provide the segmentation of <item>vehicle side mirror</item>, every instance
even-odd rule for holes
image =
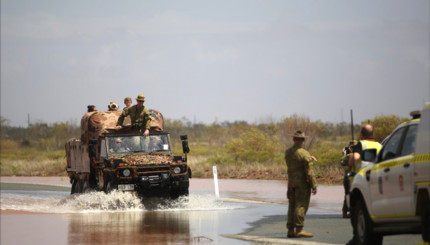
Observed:
[[[190,149],[189,148],[187,139],[187,135],[181,135],[180,138],[182,142],[183,153],[185,154],[189,153]]]
[[[367,149],[363,151],[361,156],[362,160],[363,161],[372,162],[376,162],[377,152],[376,154],[376,149]]]

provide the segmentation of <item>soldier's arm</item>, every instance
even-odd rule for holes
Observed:
[[[117,126],[122,126],[123,124],[124,119],[128,114],[128,110],[126,109],[128,108],[124,109],[122,113],[120,115],[117,122]]]
[[[312,189],[315,189],[315,194],[316,192],[316,188],[317,184],[315,176],[311,167],[313,161],[316,161],[316,158],[312,156],[307,152],[304,152],[303,157],[303,158],[305,162],[305,167],[304,165],[306,176],[307,174],[308,181]]]
[[[152,120],[152,117],[148,109],[145,106],[144,121],[145,125],[144,126],[145,128],[143,129],[147,130],[145,129],[149,130],[150,128],[150,124]]]

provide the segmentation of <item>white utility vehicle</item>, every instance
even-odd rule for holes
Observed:
[[[423,110],[419,112],[411,113],[412,119],[398,126],[384,141],[384,145],[376,157],[376,150],[364,150],[362,156],[363,161],[371,162],[366,167],[362,168],[356,173],[352,173],[354,176],[347,199],[351,212],[351,221],[353,228],[355,244],[382,244],[384,235],[408,233],[421,233],[424,241],[430,242],[430,118],[430,103],[426,103]]]

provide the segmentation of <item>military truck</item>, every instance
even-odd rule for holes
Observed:
[[[140,133],[133,133],[132,127],[126,117],[124,125],[121,129],[116,129],[116,123],[122,111],[99,111],[86,113],[81,120],[81,139],[69,139],[65,145],[67,161],[67,172],[72,185],[71,194],[86,192],[92,190],[109,192],[113,190],[128,191],[133,191],[142,196],[155,196],[175,198],[188,194],[191,171],[187,163],[188,143],[186,135],[180,136],[182,143],[183,155],[174,155],[171,146],[169,133],[164,131],[164,122],[162,114],[158,110],[150,109],[152,117],[150,132],[148,136],[144,136]]]

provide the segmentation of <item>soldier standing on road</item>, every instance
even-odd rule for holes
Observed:
[[[314,196],[317,192],[317,185],[315,177],[311,168],[310,163],[318,160],[313,156],[311,156],[309,152],[302,148],[306,135],[301,131],[296,131],[293,136],[294,145],[285,151],[285,159],[288,170],[288,186],[287,197],[289,201],[287,227],[288,230],[287,237],[311,237],[314,235],[303,230],[304,224],[304,219],[309,205],[311,192]]]
[[[130,107],[123,111],[119,117],[117,123],[117,129],[121,129],[123,125],[124,119],[126,116],[130,116],[131,120],[132,128],[133,131],[143,133],[144,136],[147,136],[149,134],[150,124],[152,118],[148,108],[146,108],[143,104],[145,100],[145,99],[144,95],[140,94],[139,94],[137,98],[136,97],[137,104]]]
[[[346,196],[350,190],[346,190],[349,185],[349,177],[348,173],[350,172],[349,167],[349,161],[353,154],[352,152],[352,148],[356,145],[357,145],[357,141],[356,140],[352,140],[347,148],[342,150],[342,154],[343,156],[340,161],[341,166],[344,168],[344,178],[343,180],[345,192],[344,200],[343,204],[342,211],[343,218],[349,218],[350,216],[350,211],[347,205],[346,200]]]

